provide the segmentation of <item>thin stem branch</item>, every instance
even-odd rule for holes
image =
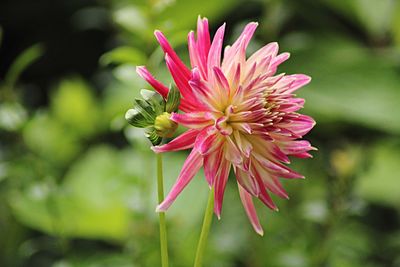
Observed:
[[[211,226],[213,216],[214,200],[214,189],[210,190],[208,199],[207,206],[204,217],[203,224],[197,249],[196,254],[194,265],[194,267],[201,267],[203,262],[204,252],[206,247],[208,236]]]
[[[161,258],[162,267],[168,267],[168,258],[167,237],[165,215],[165,213],[163,212],[159,212],[159,218],[160,236]],[[157,174],[158,194],[158,202],[161,203],[164,199],[163,172],[162,155],[163,154],[160,153],[156,154],[157,160]]]

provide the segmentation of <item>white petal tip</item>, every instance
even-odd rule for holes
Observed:
[[[258,235],[263,236],[264,236],[264,234],[263,229],[257,229],[255,230]]]
[[[159,213],[167,211],[159,205],[158,205],[155,210],[155,212]]]

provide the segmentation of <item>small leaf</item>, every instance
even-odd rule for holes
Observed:
[[[148,102],[153,109],[156,115],[157,115],[161,114],[164,110],[165,104],[165,102],[162,96],[156,92],[154,91],[143,89],[140,92],[144,100]]]
[[[132,108],[127,111],[125,115],[125,119],[133,126],[140,128],[143,128],[148,127],[152,125],[152,122],[149,122],[145,117],[138,109],[134,108]]]
[[[172,86],[169,91],[167,98],[166,107],[166,112],[171,113],[171,112],[175,112],[178,110],[180,103],[180,94],[179,90],[175,87]]]
[[[38,59],[42,55],[44,51],[43,46],[39,44],[36,44],[32,46],[23,51],[14,61],[10,67],[6,75],[5,76],[5,83],[9,88],[13,88],[16,82],[23,71],[30,65]]]
[[[158,136],[155,129],[153,128],[149,128],[145,133],[145,135],[150,141],[153,145],[159,145],[161,143],[162,139],[162,137]]]

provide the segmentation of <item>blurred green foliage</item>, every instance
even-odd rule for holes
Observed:
[[[21,53],[8,68],[0,82],[0,266],[100,267],[105,266],[159,266],[158,228],[156,216],[155,159],[141,130],[128,127],[123,116],[143,87],[150,89],[135,73],[135,65],[146,64],[166,85],[172,82],[163,63],[163,55],[153,36],[154,29],[161,29],[187,62],[186,33],[194,28],[198,14],[209,17],[212,32],[224,21],[228,22],[226,45],[237,36],[245,23],[254,20],[260,21],[260,26],[249,49],[253,51],[269,41],[279,41],[282,50],[291,51],[292,57],[279,71],[290,73],[305,73],[313,77],[313,82],[298,93],[307,100],[304,112],[316,118],[318,124],[308,137],[318,149],[313,160],[293,160],[294,168],[308,177],[303,181],[283,181],[291,197],[290,201],[276,200],[281,212],[275,214],[257,202],[260,217],[265,229],[263,239],[254,233],[241,206],[235,183],[227,184],[222,220],[214,222],[207,251],[206,266],[297,267],[321,266],[344,267],[400,267],[400,165],[400,2],[389,0],[310,1],[266,0],[251,1],[231,0],[224,1],[144,0],[113,1],[105,3],[99,0],[94,8],[80,7],[72,18],[77,30],[96,24],[100,28],[106,26],[98,21],[107,17],[112,27],[109,36],[111,48],[98,59],[97,76],[103,77],[100,88],[89,78],[70,74],[48,89],[48,104],[33,108],[26,99],[35,80],[26,82],[20,76],[47,52],[43,45],[35,44]],[[199,233],[207,192],[204,176],[200,172],[167,213],[171,261],[173,266],[191,266]],[[187,154],[182,153],[165,154],[165,180],[167,191],[172,185]]]

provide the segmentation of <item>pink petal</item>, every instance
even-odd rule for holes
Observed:
[[[272,58],[276,56],[278,52],[279,48],[278,43],[274,42],[273,42],[266,45],[258,50],[253,54],[251,55],[247,61],[247,65],[251,67],[254,63],[259,62],[264,58],[270,57]]]
[[[265,187],[264,183],[259,172],[259,170],[256,166],[252,165],[252,173],[254,176],[258,184],[260,189],[260,193],[258,197],[266,206],[273,210],[277,211],[278,209],[266,190]]]
[[[224,56],[224,60],[225,62],[225,58],[229,63],[231,60],[235,55],[238,51],[240,46],[243,44],[244,45],[244,49],[246,49],[258,25],[258,23],[254,22],[250,22],[252,23],[247,24],[239,37],[235,42],[230,48],[226,50],[226,52]],[[229,64],[230,63],[226,64],[229,65]]]
[[[251,195],[238,184],[239,192],[241,200],[247,215],[254,229],[259,235],[263,236],[263,230],[258,218]]]
[[[252,144],[247,140],[246,136],[239,133],[239,131],[234,131],[234,133],[233,135],[237,145],[238,149],[243,153],[245,157],[249,158],[253,148]]]
[[[172,113],[170,118],[171,120],[188,128],[197,129],[213,124],[213,117],[211,113],[209,112],[193,112],[189,113],[182,114],[176,113]]]
[[[226,185],[228,179],[231,166],[231,163],[228,161],[223,159],[219,168],[217,177],[216,177],[214,185],[215,187],[215,196],[214,211],[218,218],[219,219],[220,219],[222,207],[223,198]]]
[[[289,155],[297,154],[305,152],[312,150],[316,150],[316,148],[312,147],[309,141],[305,140],[294,140],[296,141],[291,141],[281,142],[280,144],[281,150],[285,153]]]
[[[190,60],[192,68],[198,68],[200,71],[203,78],[207,78],[207,67],[204,63],[200,55],[199,49],[196,41],[195,40],[194,33],[192,30],[188,35],[188,47]]]
[[[222,100],[227,100],[229,99],[230,91],[230,87],[228,81],[220,68],[216,67],[213,67],[214,79],[214,89],[216,89],[218,88],[220,92]]]
[[[217,176],[219,167],[223,158],[223,150],[224,149],[220,148],[204,156],[204,171],[205,177],[210,187],[212,187],[214,183],[215,177]]]
[[[168,53],[166,53],[165,56],[165,60],[168,68],[184,100],[184,101],[188,101],[195,105],[197,102],[193,95],[192,91],[188,82],[190,77],[191,76],[187,77],[184,72],[172,59]]]
[[[195,149],[199,151],[200,154],[205,155],[212,152],[217,149],[220,148],[224,141],[224,138],[216,131],[215,127],[211,126],[210,126],[201,131],[197,137],[194,145]]]
[[[293,92],[309,83],[311,81],[311,77],[308,76],[303,74],[296,74],[292,75],[286,75],[293,79],[293,80],[292,84],[291,84],[288,92],[292,93]]]
[[[218,67],[220,66],[221,56],[225,26],[225,22],[217,31],[215,35],[209,51],[208,59],[207,63],[208,69],[208,73],[211,73],[213,67]]]
[[[239,165],[241,164],[243,159],[240,151],[232,140],[230,136],[226,136],[225,149],[226,149],[225,158],[229,161],[233,163],[235,165]]]
[[[271,64],[269,68],[269,71],[271,75],[275,73],[277,69],[278,66],[282,63],[288,59],[289,59],[290,55],[289,53],[283,53],[272,59]]]
[[[160,82],[156,80],[146,68],[147,67],[141,66],[137,66],[136,69],[136,71],[138,74],[140,76],[145,80],[160,94],[165,98],[167,97],[169,90],[167,87]]]
[[[251,175],[248,171],[245,171],[237,167],[234,168],[234,169],[237,180],[240,185],[249,193],[254,196],[258,196],[260,192],[260,189],[257,182],[256,181]]]
[[[169,54],[171,58],[175,63],[184,73],[184,74],[188,80],[190,76],[190,72],[189,69],[188,69],[177,55],[176,53],[168,42],[164,35],[159,31],[157,30],[153,33],[160,44],[165,53]]]
[[[205,18],[201,19],[199,15],[197,25],[197,43],[199,56],[202,67],[206,70],[206,68],[207,60],[210,48],[210,38],[208,20]]]
[[[199,132],[200,131],[196,130],[190,129],[184,133],[174,139],[168,143],[160,146],[154,146],[151,148],[154,152],[158,153],[165,152],[176,151],[188,149],[193,147],[197,136],[198,136]]]
[[[253,172],[257,180],[262,181],[262,184],[266,187],[273,193],[282,198],[284,198],[288,199],[288,195],[282,186],[280,182],[277,177],[273,175],[262,166],[254,160],[253,165]]]
[[[278,124],[278,127],[289,130],[290,131],[296,135],[297,137],[301,137],[308,133],[315,125],[315,122],[313,118],[309,116],[300,114],[295,115],[297,116],[291,118],[289,117],[285,120]]]
[[[170,192],[162,203],[157,206],[156,212],[162,212],[167,210],[177,197],[187,185],[199,170],[203,164],[203,158],[196,150],[192,150],[185,162],[178,178],[176,182],[173,186]]]

